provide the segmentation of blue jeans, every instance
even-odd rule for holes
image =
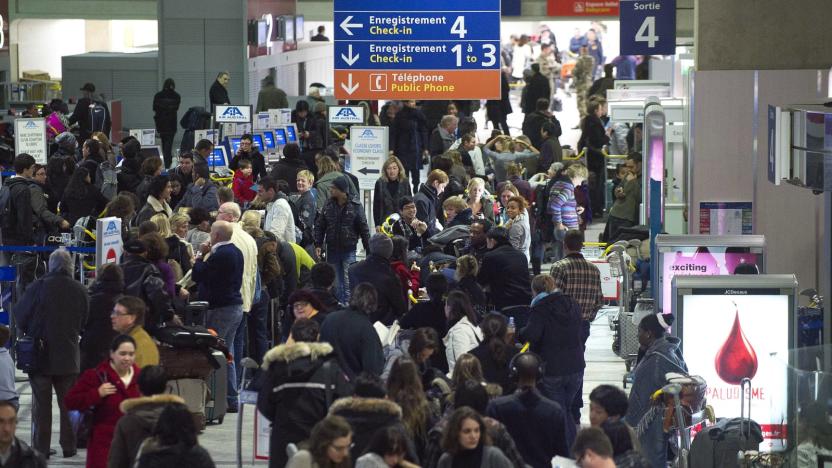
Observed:
[[[349,300],[350,288],[348,277],[348,269],[350,265],[356,261],[356,256],[354,248],[351,252],[333,252],[327,251],[326,256],[326,262],[334,267],[336,274],[336,280],[335,293],[338,300],[343,304],[347,304]]]
[[[265,288],[261,293],[261,299],[257,303],[253,304],[250,312],[247,317],[247,322],[249,349],[250,357],[254,358],[258,363],[262,363],[262,360],[270,345],[269,341],[268,320],[269,308],[271,299]]]
[[[206,323],[207,327],[215,330],[218,336],[224,340],[234,359],[229,364],[227,384],[227,399],[229,404],[237,405],[237,389],[236,368],[235,363],[239,354],[235,345],[235,340],[238,334],[238,330],[243,322],[243,317],[242,304],[236,304],[212,309],[207,312],[207,318]]]
[[[543,395],[559,404],[567,415],[567,421],[571,418],[571,422],[580,423],[580,406],[575,413],[574,401],[582,386],[583,371],[562,376],[544,376],[539,382],[540,391]]]

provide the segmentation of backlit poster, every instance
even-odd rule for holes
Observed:
[[[745,377],[751,378],[751,418],[760,424],[764,438],[760,451],[785,449],[787,434],[788,360],[790,307],[789,296],[777,290],[693,290],[692,294],[686,294],[679,297],[682,312],[679,316],[683,353],[690,374],[702,376],[708,382],[707,403],[713,407],[717,418],[732,418],[740,416],[741,380]]]

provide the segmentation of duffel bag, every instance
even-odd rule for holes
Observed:
[[[206,379],[217,366],[215,359],[212,358],[211,351],[201,349],[187,348],[174,348],[170,346],[159,345],[160,365],[165,368],[168,380],[189,378],[202,379]]]
[[[218,349],[224,348],[224,346],[220,346],[220,339],[205,328],[200,326],[191,326],[169,325],[164,327],[157,329],[154,335],[159,342],[169,345],[175,348],[186,348],[207,349],[211,348]]]

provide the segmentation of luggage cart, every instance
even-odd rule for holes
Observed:
[[[245,405],[252,405],[256,407],[258,392],[250,389],[254,379],[254,371],[259,367],[256,361],[251,358],[247,357],[242,359],[241,363],[242,369],[239,390],[239,407],[237,421],[236,448],[237,464],[238,468],[243,468],[242,443],[242,436]],[[256,418],[256,408],[253,416]]]

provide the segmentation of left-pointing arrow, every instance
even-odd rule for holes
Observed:
[[[340,25],[340,26],[345,33],[350,36],[354,36],[352,31],[351,28],[363,28],[363,24],[359,23],[349,23],[354,17],[350,15],[345,18]]]
[[[357,54],[353,55],[353,45],[349,43],[348,48],[348,56],[343,54],[342,52],[341,57],[345,62],[346,62],[348,66],[352,66],[359,58],[361,54]]]
[[[348,95],[352,95],[359,87],[359,83],[353,83],[353,77],[352,73],[349,73],[347,83],[341,83],[342,88]]]
[[[371,174],[379,174],[381,170],[377,169],[372,169],[364,167],[364,168],[359,169],[358,172],[359,172],[366,176],[366,175]]]

